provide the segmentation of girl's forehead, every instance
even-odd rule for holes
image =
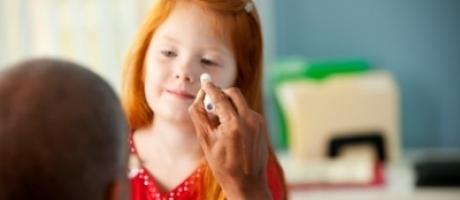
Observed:
[[[195,34],[201,38],[205,38],[213,40],[216,42],[222,43],[226,46],[230,46],[230,27],[228,21],[228,16],[225,16],[217,12],[204,7],[190,1],[178,1],[167,18],[160,26],[158,31],[163,32],[168,35],[179,35],[186,34],[191,35]]]

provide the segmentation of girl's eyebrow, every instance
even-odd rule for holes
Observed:
[[[178,43],[178,40],[172,37],[167,35],[163,35],[162,38],[170,42],[174,43]]]
[[[232,53],[229,49],[222,45],[205,45],[201,48],[207,51],[211,51],[215,52],[220,53],[231,55]],[[175,38],[165,34],[160,37],[167,41],[173,43],[179,43],[179,41]]]
[[[229,54],[230,56],[231,52],[228,49],[222,46],[218,45],[219,46],[205,46],[204,49],[210,51],[216,52],[218,53]]]

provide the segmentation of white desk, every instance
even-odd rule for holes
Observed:
[[[361,188],[327,189],[289,190],[289,199],[296,200],[460,200],[460,188],[423,188],[423,189],[415,187],[415,180],[412,167],[409,162],[399,162],[399,163],[386,166],[385,169],[385,174],[386,182],[385,186],[374,188]],[[285,173],[289,173],[289,171],[285,171]]]

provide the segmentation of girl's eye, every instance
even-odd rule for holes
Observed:
[[[165,51],[161,51],[161,54],[165,56],[166,57],[172,58],[177,56],[177,55],[174,51],[164,50]]]
[[[200,61],[202,65],[209,66],[217,66],[217,63],[209,59],[204,58],[203,57]]]

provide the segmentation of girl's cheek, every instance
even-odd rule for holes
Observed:
[[[147,84],[146,87],[148,87],[151,89],[161,86],[162,80],[166,79],[165,78],[165,74],[164,70],[161,70],[159,65],[157,64],[151,63],[155,65],[148,66],[152,68],[148,70],[146,76],[145,84]]]
[[[168,58],[164,56],[159,53],[155,56],[154,60],[155,58],[155,62],[162,63],[168,63],[166,62],[171,61],[171,58]]]
[[[213,79],[213,82],[218,86],[224,88],[228,88],[233,86],[234,79],[233,75],[232,70],[230,70],[229,66],[219,66],[217,67],[209,68],[207,72],[208,73],[210,74]]]
[[[151,63],[152,71],[156,71],[154,72],[156,73],[169,70],[173,65],[173,60],[168,58],[166,58],[163,56],[160,55],[153,58]]]

